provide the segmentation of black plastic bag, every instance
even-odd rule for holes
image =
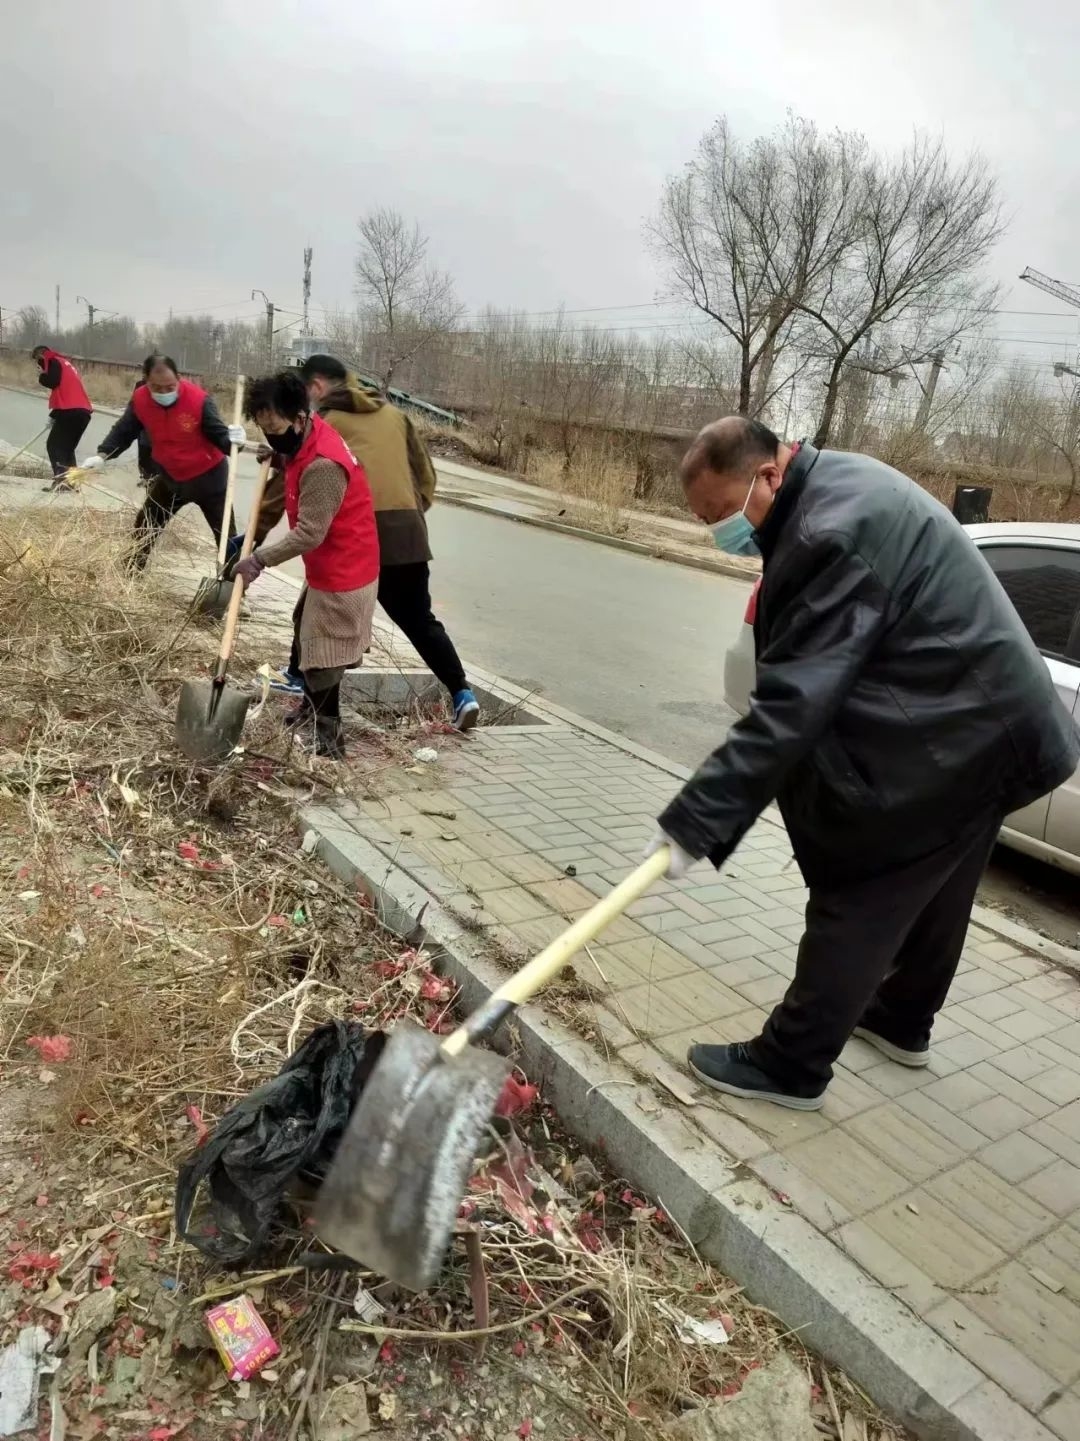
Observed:
[[[368,1033],[356,1022],[330,1021],[314,1030],[274,1078],[260,1086],[225,1114],[209,1138],[179,1169],[175,1199],[177,1233],[211,1259],[230,1266],[251,1261],[265,1245],[291,1183],[300,1175],[317,1183],[323,1178],[361,1091],[381,1051],[385,1037],[379,1032]],[[200,1189],[205,1183],[206,1195],[194,1225],[191,1217]]]

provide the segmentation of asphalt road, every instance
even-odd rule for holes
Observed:
[[[722,700],[723,654],[742,621],[748,590],[745,582],[631,554],[469,510],[437,505],[430,516],[435,606],[464,658],[679,762],[692,767],[721,741],[733,716]],[[1080,944],[1080,912],[1075,901],[1076,878],[1000,849],[983,891],[1068,946]],[[30,438],[44,421],[43,401],[0,387],[0,438],[18,446]],[[108,487],[138,500],[133,451],[106,474]],[[238,523],[246,521],[256,470],[253,457],[241,456],[237,496]],[[92,452],[112,421],[109,416],[95,416],[79,451],[80,458]]]

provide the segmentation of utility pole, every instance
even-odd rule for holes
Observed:
[[[944,366],[944,352],[940,350],[933,355],[930,374],[927,382],[923,389],[923,393],[915,421],[915,430],[921,432],[925,432],[929,423],[933,401],[941,372]]]
[[[88,329],[91,333],[89,338],[92,338],[92,333],[94,322],[95,312],[97,308],[82,296],[76,296],[76,303],[82,303],[86,305],[88,310]]]
[[[4,335],[3,331],[4,321],[4,307],[0,305],[0,347],[2,347],[4,342]],[[8,312],[10,315],[10,307],[8,307]]]
[[[61,294],[59,282],[55,287],[55,322],[56,338],[59,342],[60,324],[60,296]]]
[[[303,307],[301,333],[305,337],[310,334],[309,321],[309,308],[311,289],[311,269],[313,249],[309,246],[304,249],[303,255],[304,261],[303,286]]]
[[[253,301],[257,296],[261,296],[266,308],[266,354],[268,367],[273,365],[273,346],[275,305],[261,289],[252,289],[251,297]]]

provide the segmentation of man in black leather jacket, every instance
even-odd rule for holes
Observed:
[[[761,423],[730,416],[705,429],[685,456],[682,472],[688,503],[724,548],[743,554],[758,547],[765,567],[755,618],[758,675],[749,710],[663,812],[651,849],[672,841],[671,878],[704,856],[719,868],[770,801],[777,800],[810,894],[794,980],[757,1039],[731,1045],[694,1045],[688,1059],[698,1079],[719,1090],[805,1109],[819,1108],[837,1055],[854,1032],[903,1065],[927,1065],[930,1033],[958,964],[980,875],[1004,816],[1048,793],[1071,774],[1080,759],[1080,736],[1055,691],[1045,662],[980,552],[946,509],[901,473],[867,456],[784,444]]]

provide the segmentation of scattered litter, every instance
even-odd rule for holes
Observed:
[[[353,1304],[353,1309],[362,1321],[368,1324],[374,1324],[386,1314],[385,1308],[360,1281]]]
[[[688,1344],[726,1345],[730,1339],[728,1330],[721,1319],[700,1320],[678,1309],[662,1299],[656,1302],[656,1309],[673,1324],[681,1341]]]
[[[0,1436],[8,1436],[36,1428],[40,1377],[56,1370],[60,1362],[48,1352],[51,1336],[44,1327],[32,1326],[21,1329],[15,1342],[0,1352]]]
[[[919,1207],[914,1203],[909,1200],[906,1204],[907,1209],[913,1214],[919,1215]]]
[[[308,829],[304,833],[300,848],[302,853],[306,855],[313,854],[318,843],[318,833],[312,829]]]
[[[428,747],[419,747],[414,752],[414,759],[423,764],[435,763],[438,759],[438,753],[434,748]]]
[[[354,1381],[338,1386],[328,1394],[317,1428],[318,1441],[351,1441],[355,1437],[368,1434],[371,1428],[364,1382]]]
[[[82,1362],[87,1356],[91,1347],[102,1333],[113,1325],[117,1312],[117,1295],[115,1287],[109,1286],[85,1294],[73,1308],[68,1350],[71,1361]]]
[[[28,1038],[26,1044],[37,1051],[42,1061],[50,1063],[64,1062],[71,1058],[73,1046],[72,1040],[68,1036],[58,1035],[51,1036],[33,1036]]]
[[[693,1107],[697,1104],[695,1092],[690,1083],[669,1063],[665,1061],[656,1065],[652,1073],[654,1078],[662,1085],[684,1105]]]
[[[280,1350],[249,1296],[243,1295],[232,1300],[211,1308],[205,1314],[206,1322],[230,1380],[244,1382],[257,1374]]]
[[[1036,1281],[1053,1294],[1060,1294],[1064,1289],[1064,1283],[1037,1267],[1029,1267],[1029,1272]]]
[[[383,1423],[388,1425],[396,1419],[397,1399],[393,1393],[383,1391],[379,1397],[378,1410],[379,1418]]]

